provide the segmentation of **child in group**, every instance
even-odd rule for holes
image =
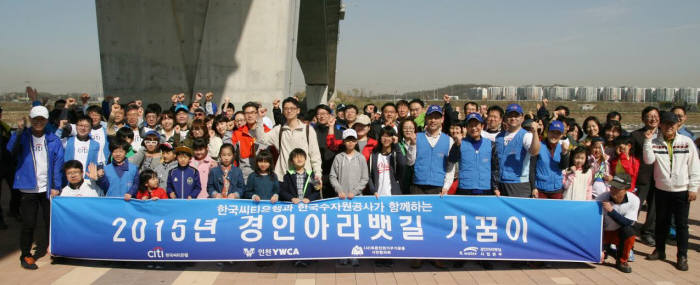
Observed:
[[[140,171],[147,169],[153,170],[161,163],[161,159],[162,153],[160,149],[160,136],[158,132],[154,131],[149,131],[143,136],[142,145],[142,151],[137,153],[144,156],[142,163],[140,167]]]
[[[288,165],[291,167],[284,176],[279,195],[282,201],[289,201],[295,204],[302,203],[307,204],[313,201],[321,198],[321,194],[322,184],[320,180],[316,180],[315,173],[311,170],[304,169],[307,157],[306,153],[303,149],[295,148],[290,152]],[[304,260],[298,260],[294,262],[294,267],[308,267],[311,262]]]
[[[194,159],[191,160],[189,165],[194,168],[198,170],[200,177],[200,181],[202,188],[197,197],[199,199],[204,199],[209,197],[207,186],[209,174],[211,169],[217,166],[217,162],[209,156],[208,145],[207,140],[200,138],[198,138],[193,140],[192,144],[193,148],[193,153]]]
[[[367,163],[363,155],[355,150],[357,143],[357,132],[353,129],[345,129],[342,136],[343,142],[343,151],[335,156],[332,166],[329,178],[332,186],[340,199],[352,199],[356,196],[361,195],[363,190],[367,185],[369,179]],[[359,259],[345,259],[338,261],[342,266],[351,263],[353,267],[359,267]]]
[[[339,198],[344,199],[346,198],[351,199],[355,196],[360,195],[368,182],[368,170],[366,161],[363,155],[355,150],[357,143],[357,132],[353,129],[348,129],[343,132],[343,152],[335,156],[330,173],[330,181]]]
[[[274,167],[274,162],[272,154],[268,150],[263,150],[256,155],[254,168],[255,172],[248,176],[244,197],[258,202],[262,200],[270,200],[271,204],[278,201],[280,188],[277,176],[275,174],[272,170]]]
[[[105,197],[123,197],[125,194],[135,190],[138,185],[138,167],[130,162],[126,161],[126,154],[131,149],[131,145],[127,142],[120,139],[116,139],[109,145],[112,161],[102,169],[98,169],[91,164],[89,168],[88,176],[95,180],[94,178],[98,178],[97,183],[100,187],[106,191]]]
[[[202,189],[200,182],[200,177],[197,169],[193,168],[189,164],[193,154],[192,149],[186,146],[182,146],[175,148],[175,152],[178,164],[178,166],[169,172],[167,180],[167,193],[171,199],[196,199],[199,193]]]
[[[126,157],[130,163],[139,166],[143,162],[144,155],[137,150],[133,148],[134,136],[134,130],[128,127],[122,127],[117,131],[115,135],[115,139],[120,140],[126,141],[130,146],[126,154]]]
[[[97,197],[102,196],[102,190],[90,180],[85,180],[84,177],[83,166],[81,162],[77,160],[69,160],[64,163],[63,168],[68,183],[62,190],[60,196],[67,197]],[[95,166],[95,175],[96,173],[96,166],[92,164],[90,165]],[[92,176],[96,179],[98,177]]]
[[[159,179],[156,172],[152,170],[148,169],[141,172],[139,176],[139,185],[138,190],[136,194],[136,199],[141,200],[149,200],[168,199],[168,196],[166,192],[163,188],[159,187]],[[128,201],[132,198],[131,194],[127,193],[124,197],[125,200]]]
[[[594,199],[601,194],[609,191],[609,187],[606,181],[610,181],[612,177],[609,173],[608,169],[609,169],[608,157],[605,155],[603,147],[604,141],[601,137],[591,137],[591,143],[589,149],[590,155],[588,159],[590,163],[593,174],[592,194]]]
[[[564,190],[563,197],[564,200],[576,200],[580,201],[592,199],[592,187],[593,171],[591,170],[590,163],[587,158],[587,151],[585,147],[579,146],[572,151],[571,158],[571,166],[567,169],[564,177],[563,186]]]
[[[285,175],[284,175],[279,194],[282,201],[289,201],[295,204],[300,202],[307,203],[321,198],[321,191],[322,183],[315,179],[315,173],[311,170],[305,170],[305,165],[307,157],[306,152],[302,149],[296,148],[290,152],[288,165],[291,167]]]
[[[159,145],[160,152],[161,154],[159,159],[151,163],[149,167],[145,168],[142,165],[142,170],[149,169],[155,171],[158,176],[160,183],[160,188],[167,189],[167,181],[168,175],[171,170],[176,168],[178,164],[172,143],[164,142]],[[133,196],[136,193],[132,193]],[[144,165],[146,164],[144,161]]]
[[[631,178],[631,186],[628,190],[634,193],[636,192],[636,182],[638,175],[640,163],[638,159],[631,155],[633,143],[631,136],[619,136],[614,141],[615,151],[616,155],[610,162],[610,175],[615,176],[624,172],[628,174]]]
[[[380,133],[380,145],[374,148],[370,156],[368,168],[368,190],[376,196],[386,196],[401,195],[402,193],[399,183],[399,177],[398,170],[407,165],[407,157],[401,151],[396,143],[394,143],[394,138],[397,134],[394,128],[385,126]],[[461,126],[459,131],[461,132]]]
[[[233,145],[229,143],[224,143],[220,148],[218,152],[219,156],[219,165],[211,169],[208,175],[207,186],[209,197],[214,198],[228,198],[235,199],[242,198],[245,187],[242,171],[237,167],[233,165],[234,149]]]

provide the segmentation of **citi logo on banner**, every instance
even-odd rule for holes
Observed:
[[[148,251],[147,254],[148,258],[164,258],[165,256],[165,252],[163,248],[161,247],[154,247],[154,248]]]

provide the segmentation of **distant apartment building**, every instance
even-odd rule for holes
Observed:
[[[655,94],[655,98],[657,102],[671,102],[675,99],[676,89],[674,88],[657,88]]]
[[[543,91],[541,87],[533,86],[523,86],[525,87],[521,87],[517,88],[517,95],[518,99],[523,100],[541,100],[543,97]]]
[[[633,87],[629,87],[623,92],[622,97],[622,101],[631,102],[645,102],[646,92],[646,88]]]
[[[473,87],[468,89],[467,94],[469,99],[474,100],[487,100],[488,90],[487,88],[479,87]]]
[[[554,86],[552,87],[548,87],[544,89],[544,97],[550,100],[568,100],[569,98],[569,89],[571,88],[566,87],[562,87]]]
[[[517,89],[514,87],[489,87],[486,91],[488,99],[489,100],[517,100]]]
[[[676,97],[678,101],[683,102],[690,104],[697,104],[698,102],[698,89],[696,88],[681,88],[678,92]]]
[[[576,99],[580,101],[584,101],[588,102],[597,101],[597,88],[593,87],[578,87],[576,93]]]
[[[487,91],[488,100],[503,100],[503,95],[504,87],[489,87],[488,86]]]
[[[647,88],[645,91],[645,102],[656,102],[656,88]]]
[[[600,100],[603,101],[621,101],[621,97],[622,91],[621,93],[621,88],[615,87],[606,87],[602,89]]]

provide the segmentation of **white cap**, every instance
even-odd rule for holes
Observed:
[[[34,106],[30,111],[29,117],[33,119],[33,118],[40,117],[47,119],[49,118],[49,112],[47,108],[43,106]]]
[[[343,140],[348,139],[346,138],[352,137],[356,139],[357,139],[357,134],[355,130],[353,129],[347,129],[343,131],[342,136]]]

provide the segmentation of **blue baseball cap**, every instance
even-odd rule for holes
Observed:
[[[516,112],[521,115],[523,114],[523,110],[521,106],[518,104],[511,104],[509,105],[508,105],[505,111],[506,114],[512,112]]]
[[[174,110],[175,114],[176,113],[180,111],[184,111],[189,113],[189,110],[187,106],[183,104],[179,103],[180,104],[177,104]]]
[[[555,120],[550,123],[548,130],[551,131],[558,131],[564,133],[564,126],[562,122],[558,120]]]
[[[479,113],[473,112],[469,114],[468,114],[465,120],[467,122],[474,119],[479,121],[481,123],[485,122],[483,120],[483,119]]]
[[[436,105],[430,105],[427,110],[426,112],[426,116],[429,115],[434,112],[438,112],[442,115],[443,113],[442,108],[440,106]]]

